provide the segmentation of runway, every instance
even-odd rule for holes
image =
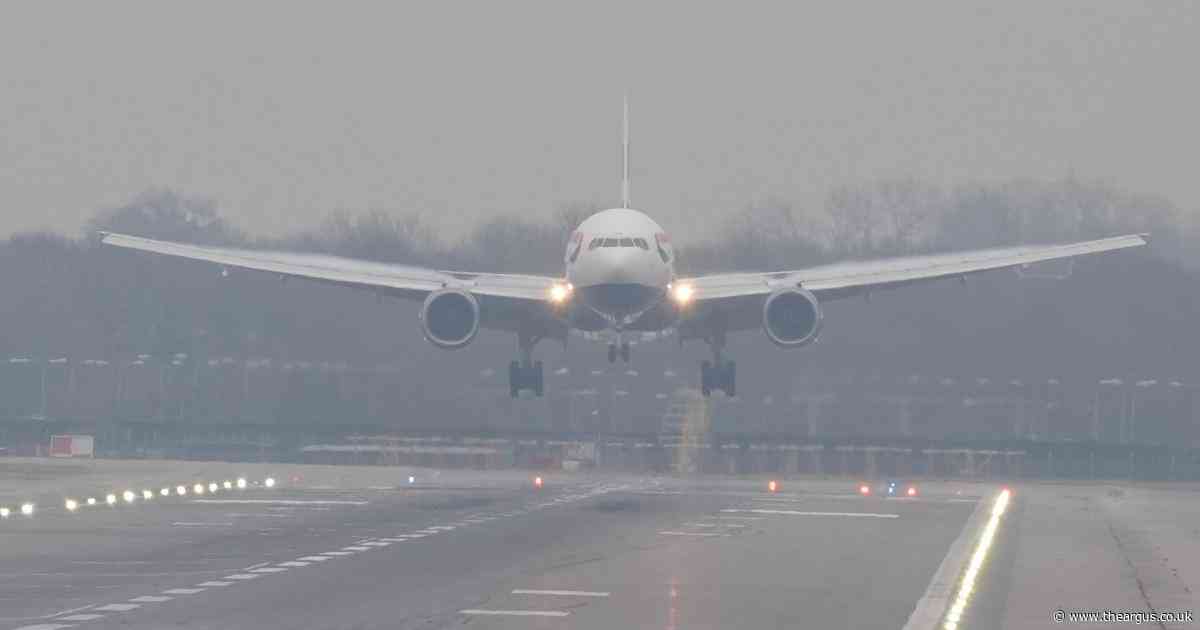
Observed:
[[[657,479],[605,475],[547,476],[545,486],[536,490],[526,476],[483,473],[460,474],[452,482],[337,489],[294,486],[226,492],[4,521],[0,531],[0,629],[57,630],[64,628],[314,629],[475,628],[900,628],[906,624],[977,507],[976,496],[933,483],[914,499],[863,498],[849,481],[792,481],[770,494],[761,480]]]

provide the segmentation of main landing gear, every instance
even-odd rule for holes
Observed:
[[[714,357],[712,361],[705,360],[701,362],[701,392],[703,396],[708,397],[712,391],[719,390],[724,392],[729,397],[736,396],[736,363],[731,360],[722,360],[722,353],[724,342],[724,335],[714,335],[709,341]]]
[[[520,361],[512,361],[509,366],[510,397],[517,398],[522,390],[532,391],[536,397],[542,397],[544,392],[544,384],[543,365],[542,361],[532,361],[532,354],[533,347],[539,341],[541,337],[518,333],[518,344],[521,357]]]

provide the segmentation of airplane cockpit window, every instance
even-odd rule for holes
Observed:
[[[634,243],[632,238],[620,238],[620,247],[634,247]]]
[[[645,250],[649,250],[648,243],[644,238],[640,238],[633,239],[635,245],[639,248]]]
[[[619,247],[619,239],[615,238],[606,238],[602,246],[605,247]]]

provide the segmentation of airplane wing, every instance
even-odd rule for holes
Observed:
[[[805,269],[767,273],[737,273],[702,276],[678,280],[679,284],[687,284],[693,287],[693,299],[697,305],[712,308],[728,307],[730,330],[753,328],[761,326],[761,297],[783,287],[799,287],[811,291],[819,300],[827,301],[915,283],[951,277],[962,277],[981,272],[1022,266],[1040,262],[1146,245],[1146,234],[1135,234],[1066,244],[1011,247],[867,261],[852,261],[812,267]]]
[[[513,316],[519,310],[545,311],[550,291],[558,279],[546,276],[445,271],[418,267],[358,260],[326,255],[254,250],[197,245],[152,239],[102,231],[101,242],[112,246],[213,263],[223,267],[246,269],[361,288],[412,299],[422,299],[430,292],[444,288],[458,288],[468,290],[479,298],[484,315],[482,326],[510,330]]]

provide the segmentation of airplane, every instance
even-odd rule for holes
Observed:
[[[736,363],[724,356],[728,333],[759,328],[777,347],[798,348],[816,342],[823,323],[822,303],[937,279],[956,278],[999,269],[1020,269],[1039,262],[1147,245],[1146,234],[1132,234],[1082,242],[976,250],[943,254],[836,263],[794,270],[693,276],[676,275],[676,253],[665,229],[647,214],[631,207],[629,112],[627,99],[623,107],[621,207],[598,211],[582,221],[567,239],[562,275],[530,275],[439,270],[313,254],[210,247],[102,231],[100,240],[107,245],[214,263],[223,269],[238,268],[332,283],[420,301],[419,324],[425,338],[437,348],[458,349],[469,345],[482,327],[516,333],[519,358],[509,364],[510,395],[515,398],[526,390],[541,398],[544,392],[543,363],[532,358],[535,345],[544,338],[565,341],[573,330],[608,339],[608,362],[630,361],[630,335],[655,333],[678,336],[679,342],[698,338],[710,346],[713,360],[700,363],[700,383],[703,396],[719,390],[729,397],[736,396]]]

